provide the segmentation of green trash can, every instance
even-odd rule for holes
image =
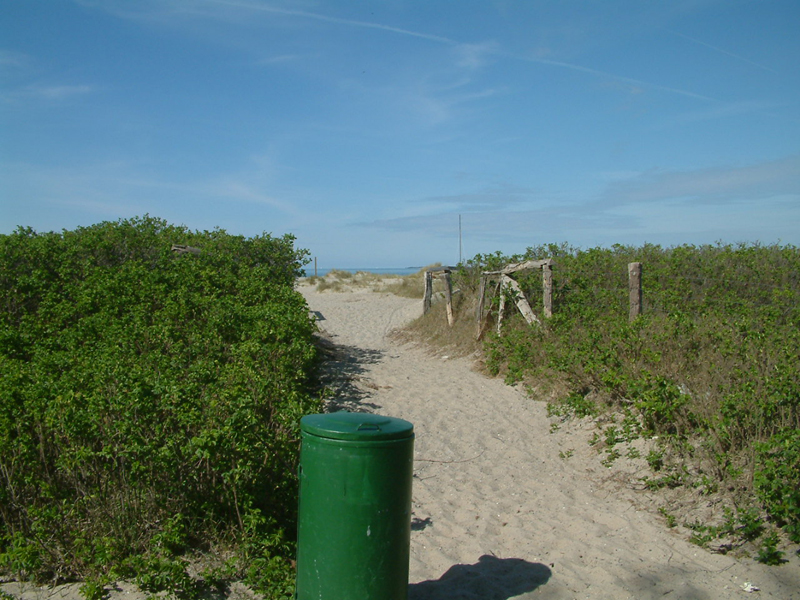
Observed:
[[[407,600],[411,509],[411,487],[413,471],[413,425],[405,420],[364,413],[340,412],[305,416],[301,420],[301,436],[296,595],[296,600]]]

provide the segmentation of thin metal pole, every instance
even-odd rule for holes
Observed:
[[[459,260],[458,264],[460,265],[462,261],[462,217],[459,213]]]

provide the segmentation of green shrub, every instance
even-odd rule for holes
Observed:
[[[800,543],[800,428],[781,432],[773,436],[767,441],[757,445],[756,470],[754,476],[755,488],[767,511],[781,523],[785,525],[786,530],[793,542]]]
[[[240,548],[246,537],[273,541],[260,545],[264,553],[289,558],[295,508],[297,440],[296,424],[301,415],[318,409],[318,401],[308,393],[309,376],[314,366],[313,328],[303,298],[293,290],[294,278],[302,273],[306,252],[294,249],[292,236],[242,238],[220,230],[198,233],[148,217],[41,235],[25,227],[0,238],[0,556],[0,568],[34,580],[88,578],[87,594],[93,595],[91,582],[121,571],[152,587],[169,580],[184,587],[179,556],[188,549],[224,544]],[[174,255],[171,244],[185,244],[202,249],[200,254]],[[260,514],[265,522],[255,533],[246,523]]]
[[[762,546],[757,555],[757,560],[761,563],[774,566],[782,564],[787,561],[783,558],[784,552],[777,549],[777,546],[779,539],[776,532],[773,532],[764,539]]]
[[[458,286],[477,294],[481,272],[498,270],[509,263],[553,258],[553,317],[543,317],[541,272],[533,271],[515,276],[544,325],[531,327],[510,310],[500,336],[485,327],[486,368],[510,382],[538,382],[545,378],[558,381],[569,390],[559,395],[567,406],[589,395],[606,401],[610,409],[627,413],[649,435],[657,435],[676,460],[701,463],[706,488],[746,490],[745,496],[734,499],[737,504],[756,506],[756,492],[772,515],[781,521],[795,540],[800,536],[800,502],[797,497],[800,481],[795,465],[800,464],[797,431],[800,427],[800,275],[800,251],[794,246],[731,245],[683,246],[673,248],[616,246],[581,250],[562,243],[534,247],[519,255],[482,254],[463,264],[456,274]],[[643,262],[644,315],[629,323],[627,264]],[[497,304],[490,292],[487,310],[496,312]],[[779,459],[779,450],[794,460]]]

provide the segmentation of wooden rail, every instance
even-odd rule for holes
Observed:
[[[178,255],[189,254],[193,254],[197,255],[201,254],[201,249],[185,245],[177,244],[173,244],[171,247],[171,251]]]
[[[497,321],[497,332],[501,330],[507,306],[507,299],[511,299],[526,321],[531,325],[541,325],[542,321],[536,316],[519,284],[512,276],[540,268],[542,272],[543,300],[542,313],[545,319],[553,316],[553,268],[556,263],[551,259],[543,259],[508,264],[500,270],[483,272],[481,276],[476,316],[477,326],[476,339],[480,339],[484,333],[489,313],[485,309],[487,288],[494,283],[495,296],[499,294],[499,307]],[[454,324],[451,273],[456,267],[444,266],[425,271],[425,289],[423,301],[423,313],[427,313],[431,307],[433,291],[433,276],[441,277],[444,282],[444,295],[447,305],[447,319],[450,326]],[[643,312],[642,263],[636,262],[628,264],[629,286],[629,320],[633,321]]]
[[[542,325],[540,320],[533,311],[525,295],[513,275],[541,268],[543,275],[543,313],[546,318],[552,317],[552,268],[555,263],[551,258],[543,260],[533,260],[510,264],[497,271],[487,271],[482,273],[476,318],[477,322],[476,338],[480,339],[484,333],[486,317],[484,309],[487,286],[491,281],[495,281],[495,293],[500,295],[500,302],[497,323],[497,332],[501,330],[505,312],[507,295],[514,299],[514,303],[523,316],[530,325]]]

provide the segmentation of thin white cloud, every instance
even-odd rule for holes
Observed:
[[[76,169],[63,166],[47,166],[23,162],[2,162],[0,166],[1,191],[9,197],[25,198],[27,206],[9,206],[8,214],[3,216],[5,220],[18,218],[14,213],[35,215],[40,223],[47,223],[46,228],[58,228],[67,224],[57,222],[69,213],[70,218],[79,218],[88,214],[101,218],[117,216],[133,212],[146,213],[146,205],[141,194],[130,193],[130,185],[120,176],[127,170],[127,165],[117,162],[93,163]],[[34,224],[20,220],[5,227]]]
[[[297,216],[297,211],[289,204],[281,201],[264,190],[269,186],[251,173],[243,172],[207,180],[194,180],[190,182],[172,181],[154,178],[119,176],[115,177],[115,183],[130,189],[145,188],[152,190],[155,195],[159,196],[165,193],[182,195],[188,197],[204,198],[212,201],[226,199],[230,201],[267,206],[287,215]]]
[[[409,76],[396,78],[381,86],[372,86],[356,79],[349,79],[340,83],[340,88],[347,91],[348,95],[360,102],[365,98],[377,98],[370,103],[370,110],[378,106],[383,114],[391,116],[391,120],[399,123],[398,115],[406,115],[410,118],[403,120],[403,127],[407,127],[409,123],[420,123],[424,126],[437,126],[469,113],[482,110],[485,105],[482,101],[507,93],[507,89],[495,87],[478,87],[471,77],[461,77],[459,72],[454,80],[451,73],[437,73],[420,75],[413,73]],[[429,138],[429,142],[437,141]]]
[[[753,101],[741,101],[714,105],[704,110],[695,111],[691,111],[666,120],[653,128],[658,129],[669,129],[677,125],[684,125],[693,123],[735,117],[755,113],[770,115],[769,111],[775,109],[781,108],[783,106],[775,102]]]
[[[419,201],[420,203],[431,204],[435,206],[446,207],[453,211],[460,212],[482,212],[488,210],[504,210],[509,207],[534,201],[538,192],[534,189],[506,184],[488,187],[476,192],[458,194],[442,196],[433,196]]]
[[[461,91],[457,93],[453,93],[448,90],[432,89],[422,86],[400,91],[392,96],[403,99],[403,104],[413,109],[431,124],[439,124],[452,119],[458,109],[465,105],[498,95],[502,91],[491,88],[474,91]]]
[[[573,205],[562,206],[554,205],[546,208],[511,210],[490,210],[477,213],[463,212],[462,221],[465,236],[474,242],[478,240],[495,244],[505,244],[512,243],[528,245],[575,237],[576,232],[601,228],[605,230],[626,230],[636,226],[636,220],[628,216],[610,213],[590,212]],[[363,227],[399,233],[415,232],[442,238],[451,238],[457,235],[459,211],[444,211],[435,214],[384,219],[359,224]],[[486,247],[487,252],[498,249]]]
[[[672,201],[607,210],[593,204],[552,205],[537,209],[497,210],[475,213],[463,212],[463,239],[468,256],[481,252],[521,252],[527,247],[545,243],[566,241],[586,247],[607,246],[618,243],[638,245],[646,242],[667,245],[713,243],[720,240],[731,242],[797,243],[800,220],[800,195],[765,197],[757,203],[737,203],[725,209],[702,205],[677,205]],[[458,212],[447,211],[429,215],[379,220],[359,224],[363,228],[400,235],[416,235],[427,239],[456,240],[458,233]]]
[[[95,91],[94,87],[90,85],[58,85],[54,86],[35,86],[26,89],[32,95],[53,100],[58,100],[70,97],[89,94]]]
[[[258,187],[242,181],[230,181],[217,184],[213,184],[206,188],[204,192],[238,201],[265,205],[290,215],[296,215],[297,211],[289,205],[264,192]]]
[[[285,54],[283,55],[277,55],[263,58],[257,61],[258,65],[268,66],[281,65],[298,61],[306,57],[299,54]]]
[[[31,57],[26,54],[14,51],[0,50],[0,67],[11,68],[27,68],[32,62]]]
[[[105,215],[151,212],[156,213],[164,206],[218,205],[228,203],[268,207],[276,217],[296,217],[300,211],[269,193],[270,175],[263,163],[256,158],[254,163],[241,171],[203,179],[194,178],[190,180],[170,179],[150,175],[146,165],[125,161],[100,161],[74,167],[50,166],[19,162],[0,163],[0,188],[13,197],[27,197],[43,211],[65,206]]]
[[[713,101],[714,99],[691,91],[657,84],[623,76],[571,63],[544,58],[540,56],[521,57],[503,53],[495,43],[487,42],[479,44],[464,43],[447,37],[395,27],[378,23],[334,17],[317,13],[279,8],[277,7],[233,0],[207,0],[217,4],[311,19],[348,26],[381,30],[455,46],[460,56],[459,65],[474,68],[482,66],[490,55],[504,56],[528,62],[537,63],[584,73],[597,77],[607,78],[630,85],[632,90],[643,88],[654,89],[669,93],[704,101]]]
[[[200,11],[200,7],[221,7],[237,9],[251,13],[264,13],[317,21],[350,27],[383,31],[398,35],[425,40],[453,47],[458,56],[457,64],[461,67],[474,69],[484,65],[491,56],[495,56],[570,70],[626,84],[633,93],[638,93],[642,88],[658,90],[667,93],[704,101],[714,101],[715,99],[691,91],[640,80],[568,62],[544,58],[545,51],[538,51],[534,54],[523,56],[513,54],[502,51],[499,45],[493,42],[467,43],[444,36],[368,21],[338,17],[310,11],[285,8],[275,5],[242,0],[204,0],[198,1],[174,0],[169,3],[153,5],[152,14],[162,18],[174,18],[181,15],[189,15],[196,16]],[[111,5],[96,2],[96,0],[77,0],[83,3],[98,8],[112,11],[120,16],[141,18],[148,10],[139,8],[137,13],[132,13],[129,5],[116,3]]]
[[[606,171],[598,172],[596,175],[598,179],[604,182],[615,182],[629,180],[637,177],[641,175],[641,171],[625,170],[619,170],[615,171]]]
[[[757,200],[787,194],[800,195],[800,155],[762,163],[740,167],[724,167],[701,169],[689,171],[655,171],[643,173],[638,177],[612,183],[606,189],[600,201],[609,205],[615,205],[646,202],[656,202],[675,199],[690,200],[694,203],[721,203],[735,201]]]
[[[566,200],[558,195],[509,185],[459,195],[430,197],[418,202],[424,205],[413,214],[359,223],[363,227],[394,232],[416,232],[445,238],[453,235],[453,221],[463,212],[465,229],[474,239],[499,244],[528,244],[578,238],[596,244],[657,242],[667,244],[712,242],[727,236],[730,241],[784,241],[797,239],[800,210],[800,155],[741,167],[725,167],[670,172],[611,172],[599,175],[608,182],[598,197],[584,201]]]
[[[467,43],[458,44],[455,50],[457,57],[457,65],[461,67],[472,69],[476,69],[485,66],[489,61],[491,57],[499,54],[499,48],[497,44],[493,42],[485,42],[477,44],[465,44]]]
[[[76,97],[88,95],[98,91],[96,86],[82,84],[80,85],[31,85],[19,88],[3,95],[3,99],[10,102],[35,100],[46,101],[61,101]]]
[[[312,12],[283,8],[265,4],[238,1],[234,0],[205,0],[212,4],[237,8],[309,19],[347,26],[381,30],[401,35],[414,37],[452,45],[458,44],[454,40],[441,36],[420,32],[405,29],[373,22],[341,18]]]
[[[537,57],[529,57],[506,55],[510,58],[513,58],[527,62],[536,63],[559,68],[571,70],[591,75],[596,77],[613,80],[617,82],[628,84],[631,93],[641,93],[641,89],[653,89],[698,100],[707,101],[713,101],[716,99],[690,91],[627,77],[587,67],[581,65]]]
[[[45,198],[45,203],[50,205],[51,208],[68,207],[83,212],[109,219],[118,218],[123,215],[128,215],[143,214],[147,213],[148,209],[146,204],[117,201],[110,197],[106,196],[96,200],[92,200],[75,196],[70,196],[63,198]]]
[[[664,29],[668,34],[683,38],[696,44],[701,45],[717,52],[736,59],[739,61],[747,63],[758,68],[775,74],[780,74],[773,69],[742,56],[713,45],[707,43],[674,30]]]

